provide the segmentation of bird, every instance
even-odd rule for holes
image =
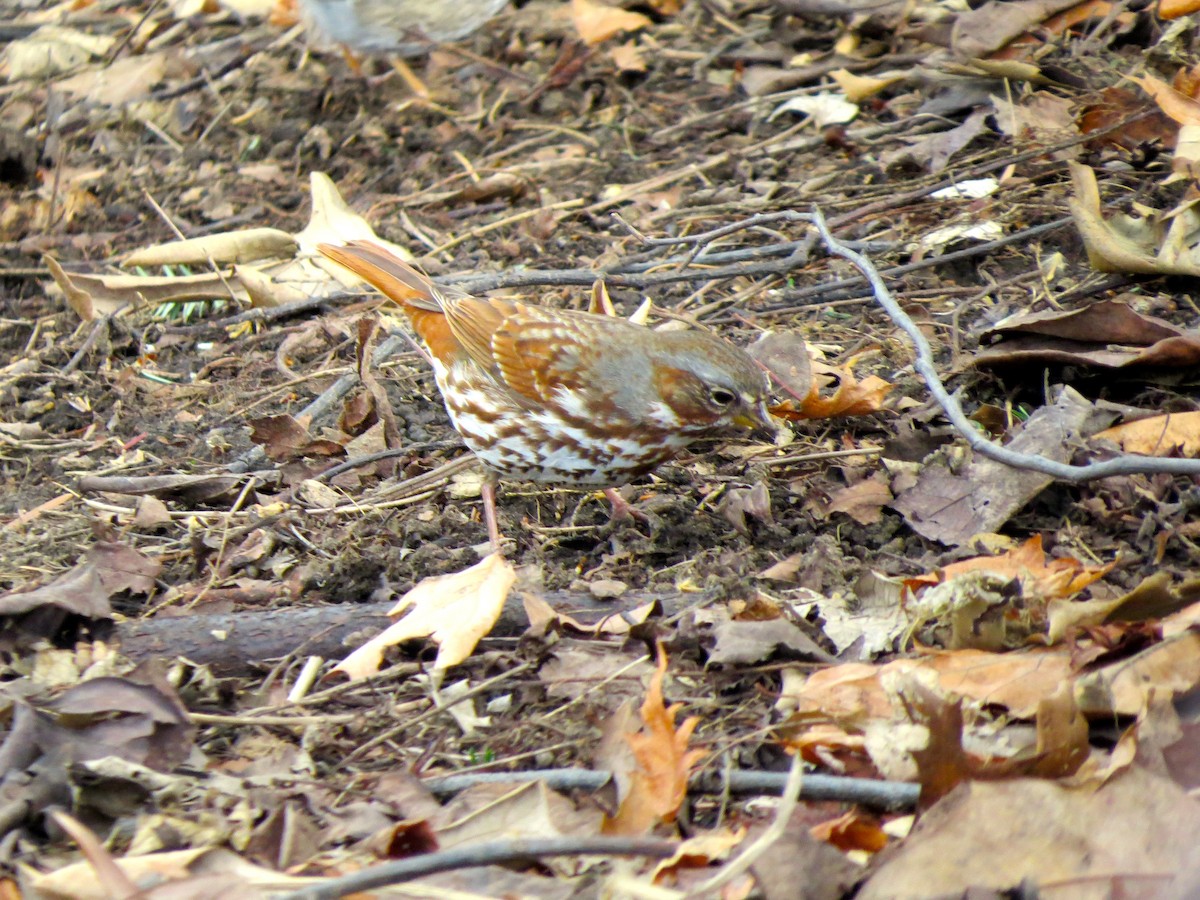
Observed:
[[[484,517],[493,551],[502,547],[494,500],[498,479],[605,489],[617,516],[629,506],[614,489],[656,469],[697,439],[723,435],[737,429],[773,429],[766,403],[770,385],[763,369],[744,351],[713,334],[698,330],[657,331],[619,317],[537,305],[510,299],[476,297],[454,286],[439,286],[384,247],[365,239],[338,245],[319,243],[319,252],[365,280],[402,308],[426,349],[451,423],[484,467]]]
[[[509,0],[298,0],[302,20],[308,33],[321,41],[340,46],[352,67],[358,70],[357,54],[391,54],[401,58],[419,56],[438,44],[456,41],[473,33],[490,20],[507,4]],[[418,93],[425,94],[428,90],[405,65],[396,60],[393,65]]]

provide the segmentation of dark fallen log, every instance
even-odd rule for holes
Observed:
[[[176,616],[124,621],[115,627],[113,638],[123,654],[136,661],[182,657],[210,667],[221,676],[243,673],[289,654],[322,656],[335,659],[343,656],[391,623],[387,613],[396,603],[341,604],[319,607],[293,607],[230,613]],[[578,592],[550,592],[538,594],[560,612],[590,622],[632,611],[652,601],[659,603],[666,616],[714,598],[704,594],[662,594],[632,593],[617,600],[601,600]],[[517,637],[530,626],[518,592],[509,597],[491,637]]]

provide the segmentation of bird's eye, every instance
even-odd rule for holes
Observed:
[[[727,406],[733,403],[736,399],[736,395],[728,390],[716,388],[711,391],[710,396],[713,402],[720,406]]]

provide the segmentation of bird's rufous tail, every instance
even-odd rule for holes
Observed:
[[[355,240],[341,246],[324,243],[317,245],[323,255],[354,272],[389,298],[404,307],[414,306],[420,309],[441,309],[434,297],[434,287],[426,277],[382,246],[363,240]]]

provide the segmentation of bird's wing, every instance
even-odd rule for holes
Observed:
[[[543,404],[554,399],[557,389],[573,392],[587,391],[589,370],[586,356],[595,349],[598,337],[588,322],[577,314],[511,302],[494,300],[485,302],[502,315],[501,321],[488,335],[488,360],[499,380],[513,392],[528,400]]]

